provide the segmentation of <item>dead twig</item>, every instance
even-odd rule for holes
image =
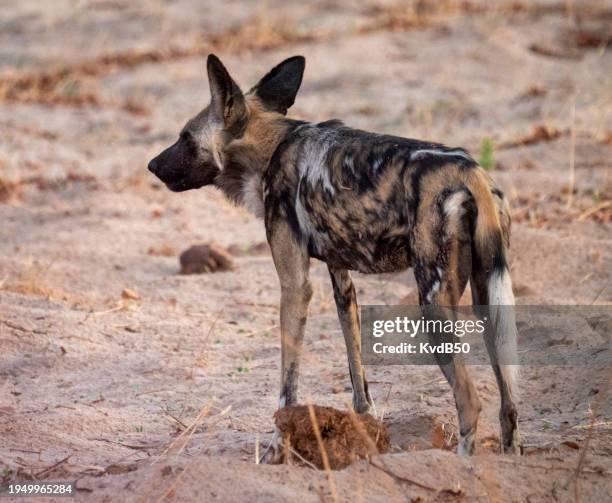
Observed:
[[[529,50],[535,54],[542,56],[558,59],[581,60],[583,56],[580,52],[569,49],[564,48],[545,45],[538,43],[534,43],[529,46]]]
[[[332,494],[332,497],[335,502],[339,501],[336,487],[335,478],[331,470],[328,455],[323,443],[321,434],[312,403],[308,405],[309,414],[320,452],[329,486]]]
[[[169,445],[159,457],[159,459],[168,454],[171,449],[177,444],[182,441],[174,457],[178,458],[189,442],[195,431],[199,425],[206,416],[210,410],[212,405],[213,399],[210,399],[202,408],[196,417],[188,427],[180,433],[178,437]]]
[[[593,214],[603,209],[605,209],[611,206],[612,206],[612,201],[605,201],[587,210],[581,214],[577,217],[577,221],[583,221]]]
[[[318,468],[313,464],[302,456],[295,450],[289,445],[288,450],[294,455],[301,461],[309,467],[314,470],[318,470]]]
[[[122,303],[120,302],[114,307],[106,310],[91,312],[87,313],[83,321],[87,321],[90,317],[95,317],[104,315],[123,310],[126,310],[126,306]]]
[[[146,450],[158,448],[164,445],[163,443],[159,443],[146,445],[141,445],[129,444],[121,442],[103,438],[92,438],[88,440],[96,441],[100,441],[109,443],[121,446],[127,448],[135,450]]]
[[[596,416],[595,410],[598,406],[603,396],[607,394],[612,379],[609,378],[598,395],[593,401],[590,408],[591,414],[591,420],[586,437],[584,441],[578,457],[578,462],[575,468],[574,473],[572,478],[568,480],[566,487],[573,482],[574,486],[574,495],[576,502],[581,502],[580,485],[579,480],[581,472],[585,471],[584,465],[590,442],[593,436]]]
[[[50,466],[34,474],[35,477],[39,477],[46,473],[50,472],[50,471],[66,462],[66,461],[72,457],[72,453],[64,458]]]
[[[20,325],[14,323],[7,320],[2,320],[2,323],[8,327],[13,329],[16,330],[27,333],[33,331],[30,329],[28,329]]]
[[[409,478],[397,474],[391,471],[390,469],[383,465],[378,464],[372,460],[370,460],[369,463],[376,468],[382,471],[391,477],[397,480],[411,484],[426,490],[434,492],[438,492],[438,489],[424,484]]]
[[[191,380],[194,381],[195,368],[202,359],[206,350],[208,349],[209,342],[212,334],[213,334],[216,324],[222,315],[229,295],[227,295],[223,300],[221,304],[221,308],[217,311],[210,325],[207,333],[202,343],[202,349],[199,353],[195,360],[191,370]]]
[[[594,305],[598,300],[603,293],[608,287],[609,286],[609,282],[607,282],[602,288],[599,292],[595,297],[591,303],[591,305]]]
[[[171,419],[175,421],[183,430],[185,430],[189,427],[167,410],[163,410],[161,411]]]

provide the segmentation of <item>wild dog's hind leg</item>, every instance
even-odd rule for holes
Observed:
[[[419,230],[415,237],[415,272],[421,305],[457,306],[471,273],[471,241],[468,227],[463,216],[462,203],[465,197],[464,192],[455,192],[444,201],[443,211],[429,211],[422,214],[423,219],[418,222]],[[460,438],[458,449],[459,455],[471,455],[474,450],[474,443],[481,406],[475,387],[468,374],[462,354],[447,355],[436,354],[436,359],[444,375],[452,388],[458,415]],[[442,342],[457,342],[454,334],[438,334],[429,332],[430,344],[436,345]],[[440,308],[431,310],[433,317],[447,319],[455,316],[452,312]],[[434,228],[438,233],[432,232]]]
[[[281,374],[279,408],[297,404],[297,389],[299,373],[299,365],[306,322],[309,302],[312,296],[312,289],[309,279],[309,258],[305,249],[296,242],[288,226],[280,221],[269,233],[269,241],[281,288],[280,324],[281,336]],[[275,431],[273,440],[264,455],[263,460],[268,463],[277,463],[282,461],[282,451],[281,440],[279,432]]]
[[[501,451],[510,454],[522,454],[522,443],[518,427],[518,412],[514,401],[512,385],[513,381],[513,367],[509,365],[501,365],[496,363],[497,357],[494,345],[495,341],[487,340],[487,350],[491,353],[492,365],[496,377],[501,399],[501,405],[499,415],[501,430]],[[489,302],[488,288],[489,282],[486,272],[475,270],[471,279],[472,299],[474,305],[487,306]],[[495,336],[487,331],[484,336],[489,338]],[[512,309],[512,306],[504,306],[497,309]],[[489,307],[490,310],[496,307]]]
[[[360,323],[355,289],[350,275],[347,270],[328,267],[333,285],[334,297],[344,337],[347,350],[349,369],[353,392],[353,407],[357,413],[368,413],[373,405],[361,360]]]
[[[468,374],[462,355],[458,353],[440,355],[436,354],[436,360],[453,391],[458,417],[460,435],[458,449],[458,455],[469,455],[473,453],[478,420],[481,409],[481,404],[474,385]],[[422,305],[433,306],[457,306],[460,296],[456,296],[455,292],[463,291],[466,282],[459,278],[455,271],[442,269],[438,266],[426,267],[417,264],[415,271]],[[454,313],[441,307],[437,308],[427,307],[427,314],[429,319],[454,319]],[[431,346],[446,342],[457,342],[455,335],[433,332],[428,332],[429,339]]]

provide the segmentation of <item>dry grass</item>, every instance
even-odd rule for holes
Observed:
[[[512,221],[518,223],[523,223],[533,228],[542,229],[560,228],[570,223],[575,222],[591,221],[600,224],[606,224],[612,222],[612,201],[608,194],[597,194],[582,192],[574,193],[572,205],[568,207],[567,202],[569,189],[555,194],[535,192],[529,196],[519,196],[512,202],[513,212]],[[594,199],[599,202],[593,203]]]
[[[414,29],[424,28],[430,25],[428,14],[431,14],[431,9],[426,7],[426,2],[407,2],[389,6],[374,6],[368,13],[370,19],[366,24],[358,28],[358,33],[367,33],[379,31],[404,31]],[[439,12],[439,7],[434,10]]]
[[[106,54],[92,60],[38,72],[8,74],[0,79],[0,102],[44,103],[50,105],[95,106],[115,106],[135,115],[146,115],[150,112],[147,106],[132,99],[120,101],[102,97],[96,78],[121,70],[132,69],[142,65],[207,55],[212,51],[235,54],[247,52],[267,51],[294,44],[318,41],[359,33],[420,29],[436,25],[449,16],[466,14],[473,15],[493,12],[506,15],[521,13],[537,15],[566,12],[565,1],[544,6],[518,1],[491,4],[461,0],[445,0],[437,2],[418,0],[388,6],[375,6],[365,11],[366,20],[359,25],[346,29],[322,31],[301,29],[294,21],[267,13],[255,15],[244,23],[207,38],[199,38],[188,46],[135,50],[114,54]],[[609,45],[611,37],[608,32],[576,30],[572,37],[575,47],[588,48],[601,44]],[[580,19],[612,16],[611,11],[593,4],[586,4],[576,14]],[[531,50],[555,57],[567,57],[567,49],[543,48],[534,46]]]
[[[17,102],[80,106],[90,105],[99,106],[107,105],[118,106],[132,114],[145,115],[149,112],[146,106],[131,100],[120,103],[105,99],[101,95],[95,78],[121,70],[132,69],[142,65],[207,55],[211,52],[234,53],[268,51],[292,44],[311,42],[347,35],[344,31],[308,31],[301,29],[292,21],[278,16],[261,14],[252,17],[244,23],[211,37],[198,39],[188,46],[125,51],[121,53],[103,55],[92,60],[38,72],[9,74],[0,79],[0,102]],[[402,4],[386,8],[373,9],[368,13],[368,22],[354,30],[360,33],[389,30],[397,31],[423,27],[429,25],[428,17],[433,13],[444,12],[439,6],[433,10],[428,2],[418,2],[406,6]]]
[[[49,178],[41,176],[32,176],[21,179],[13,180],[4,179],[0,177],[0,203],[8,203],[20,201],[23,197],[24,189],[29,186],[33,186],[42,191],[53,191],[65,189],[75,183],[84,183],[89,184],[90,188],[95,188],[97,181],[95,177],[88,175],[73,172],[69,172],[65,177],[59,178]]]
[[[318,35],[300,30],[290,22],[262,16],[255,16],[245,23],[208,39],[196,39],[190,46],[128,51],[116,54],[103,55],[93,60],[39,72],[8,75],[0,80],[0,102],[44,103],[49,105],[96,106],[117,106],[134,115],[146,115],[150,112],[147,106],[132,99],[120,102],[102,98],[95,78],[121,70],[132,69],[142,65],[207,55],[211,52],[238,53],[249,51],[268,51],[288,44],[315,40]]]
[[[570,133],[570,129],[560,129],[554,126],[546,124],[538,124],[533,126],[531,132],[518,137],[503,141],[496,144],[495,148],[499,150],[511,149],[523,146],[533,145],[538,143],[551,141],[567,135]]]
[[[158,245],[152,246],[148,249],[148,255],[155,256],[170,257],[175,257],[178,253],[174,247],[170,244],[166,243],[163,243]]]
[[[386,452],[390,449],[389,434],[384,424],[369,415],[358,416],[350,411],[346,412],[329,407],[310,405],[284,407],[277,411],[274,416],[276,425],[283,434],[284,445],[290,444],[294,451],[319,469],[341,469],[358,460]]]
[[[8,180],[0,178],[0,203],[4,203],[13,202],[20,200],[22,196],[22,185],[20,182]]]
[[[18,269],[7,275],[0,283],[0,290],[31,296],[43,297],[50,300],[62,300],[64,301],[73,300],[74,297],[70,294],[49,284],[48,279],[48,272],[53,263],[44,266],[37,262],[30,260],[20,269]]]

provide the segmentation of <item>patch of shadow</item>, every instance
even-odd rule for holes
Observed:
[[[596,333],[602,337],[604,341],[609,342],[612,340],[612,319],[608,316],[601,315],[599,316],[594,316],[586,318],[586,320],[589,325]]]

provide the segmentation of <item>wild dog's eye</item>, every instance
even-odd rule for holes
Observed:
[[[185,141],[189,141],[190,142],[194,140],[193,136],[190,132],[186,131],[182,131],[180,134],[180,139]]]
[[[187,131],[183,131],[180,135],[180,139],[184,144],[192,155],[197,155],[198,147],[198,143],[194,137],[191,133]]]

